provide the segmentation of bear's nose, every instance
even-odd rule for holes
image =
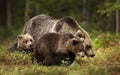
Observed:
[[[96,54],[92,54],[91,56],[90,54],[90,57],[94,57],[95,55]]]
[[[32,46],[33,45],[28,46],[31,48]]]

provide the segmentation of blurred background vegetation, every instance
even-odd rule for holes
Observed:
[[[120,34],[119,36],[120,28],[120,0],[0,0],[0,75],[120,75]],[[46,14],[51,16],[57,19],[67,16],[71,16],[75,18],[80,25],[82,27],[90,34],[92,41],[93,45],[93,49],[95,52],[96,56],[93,58],[84,58],[81,60],[77,60],[76,58],[76,63],[70,66],[53,66],[45,67],[47,66],[38,65],[37,63],[33,64],[31,61],[31,57],[30,59],[31,54],[20,53],[18,52],[12,53],[8,53],[7,49],[16,41],[16,36],[21,33],[25,23],[30,19],[35,16],[41,14]]]
[[[120,13],[119,14],[120,6],[120,1],[118,0],[0,0],[0,38],[1,40],[5,38],[12,37],[10,36],[15,36],[20,33],[23,28],[25,22],[26,22],[31,18],[37,15],[42,14],[46,14],[58,19],[67,16],[71,16],[75,18],[83,28],[87,31],[89,31],[89,33],[97,31],[98,33],[99,31],[106,32],[119,33],[119,29],[120,19],[119,21]]]

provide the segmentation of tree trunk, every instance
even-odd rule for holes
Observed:
[[[88,0],[83,0],[83,8],[82,12],[83,14],[83,24],[87,26],[89,23],[88,24],[89,18],[89,6],[88,8],[89,4],[88,6]]]
[[[116,10],[116,34],[120,33],[119,32],[119,12],[120,11]]]
[[[116,34],[120,33],[119,32],[119,10],[116,10]],[[118,0],[115,1],[118,3],[120,3],[120,1]]]
[[[6,9],[7,13],[6,16],[7,14],[7,28],[11,28],[12,20],[11,15],[12,17],[11,12],[11,0],[6,0],[6,7],[7,11]]]
[[[25,24],[29,19],[29,15],[30,10],[29,6],[30,8],[29,4],[29,0],[26,0],[25,3],[25,13],[24,18]]]
[[[35,15],[38,15],[39,13],[39,8],[40,6],[39,1],[36,1],[35,6],[36,4],[35,11],[36,9]]]

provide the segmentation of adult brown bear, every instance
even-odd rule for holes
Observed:
[[[75,57],[76,53],[81,52],[82,52],[83,49],[84,51],[84,47],[83,42],[84,44],[84,38],[80,37],[82,38],[79,38],[73,35],[68,33],[66,34],[51,33],[47,33],[41,37],[36,43],[33,51],[33,55],[32,59],[34,56],[37,60],[39,64],[51,66],[52,65],[59,65],[63,64],[66,65],[70,65],[75,59]],[[65,61],[67,63],[64,63]],[[62,62],[63,60],[64,62]]]
[[[39,40],[37,39],[40,39],[40,37],[47,33],[51,32],[64,34],[67,33],[75,34],[78,30],[80,34],[77,35],[77,37],[81,37],[81,36],[85,38],[84,44],[85,48],[84,53],[87,55],[85,56],[91,57],[95,56],[95,55],[92,49],[92,45],[90,37],[88,33],[82,28],[80,26],[76,21],[74,18],[70,17],[70,16],[59,19],[55,19],[47,15],[41,14],[43,15],[38,15],[32,18],[26,23],[24,27],[22,35],[23,34],[29,33],[33,38],[34,38],[35,42]]]

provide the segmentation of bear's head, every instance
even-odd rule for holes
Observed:
[[[27,33],[23,35],[18,35],[17,40],[18,38],[18,42],[17,47],[20,49],[28,50],[33,48],[34,40],[30,34]]]
[[[78,52],[82,52],[80,51],[84,50],[84,44],[83,46],[84,40],[84,38],[79,38],[71,34],[64,34],[62,39],[61,37],[61,41],[60,39],[58,46],[59,44],[58,48],[59,47],[58,51],[59,49],[59,52],[63,52],[63,53],[67,52],[71,52],[75,54]]]
[[[79,38],[84,37],[84,45],[85,49],[83,53],[82,54],[82,55],[85,54],[85,56],[90,57],[94,57],[95,55],[92,49],[92,44],[91,39],[89,35],[78,23],[75,19],[69,16],[67,17],[65,17],[61,19],[57,22],[55,30],[56,30],[56,32],[64,33],[67,32],[71,32],[73,34],[77,33],[76,37],[77,36]]]
[[[80,31],[82,30],[78,30],[75,34],[75,36],[79,38],[79,39],[84,38],[84,42],[83,45],[84,43],[84,48],[83,52],[85,53],[82,53],[88,57],[94,57],[95,55],[95,54],[92,49],[92,44],[89,36],[87,32],[85,33],[87,34],[84,34]],[[83,55],[82,56],[83,58]]]

